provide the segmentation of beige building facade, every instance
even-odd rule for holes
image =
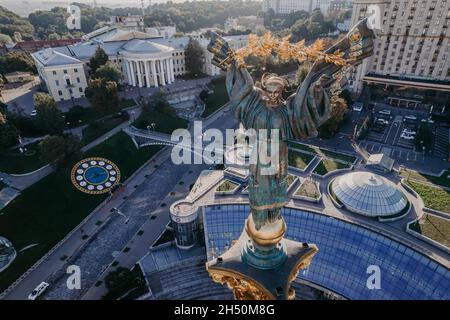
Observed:
[[[354,93],[360,93],[364,83],[381,84],[444,91],[450,91],[450,30],[450,0],[355,0],[353,5],[352,20],[351,25],[374,12],[379,22],[380,31],[378,30],[375,42],[374,55],[353,71],[349,79],[349,85]]]

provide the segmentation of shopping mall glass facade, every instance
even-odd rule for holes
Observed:
[[[319,250],[308,270],[300,272],[298,277],[350,299],[450,299],[450,270],[416,251],[387,237],[365,228],[320,214],[297,209],[284,208],[283,213],[287,226],[286,238],[297,241],[314,243],[318,246]],[[206,207],[204,213],[205,240],[207,249],[208,260],[223,253],[242,232],[245,220],[249,213],[249,205],[219,205]],[[380,266],[381,273],[381,289],[367,289],[367,283],[368,276],[367,268],[372,265]]]

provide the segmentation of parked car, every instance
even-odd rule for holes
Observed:
[[[28,299],[31,300],[35,300],[46,290],[49,285],[49,284],[45,282],[42,282],[29,294]]]
[[[377,118],[375,122],[376,123],[378,123],[382,125],[387,126],[389,123],[390,122],[382,118]]]
[[[37,111],[35,110],[33,110],[30,114],[30,116],[35,117],[37,115]]]
[[[386,115],[390,115],[391,113],[391,111],[387,109],[385,109],[378,112],[381,114]]]
[[[401,138],[405,139],[406,140],[411,140],[415,139],[415,136],[411,134],[408,134],[403,132],[400,137]]]
[[[433,124],[434,122],[435,121],[430,118],[426,118],[428,119],[422,119],[421,122],[424,123],[428,123]]]
[[[417,117],[413,115],[408,115],[403,117],[403,121],[409,120],[413,121],[417,120]]]
[[[408,128],[406,128],[402,130],[402,134],[403,133],[410,135],[415,135],[416,133],[416,132]]]

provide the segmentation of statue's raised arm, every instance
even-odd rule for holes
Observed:
[[[305,138],[317,136],[317,129],[330,118],[331,112],[331,106],[330,101],[333,95],[338,95],[340,91],[342,76],[346,74],[350,69],[362,63],[363,60],[373,54],[373,42],[375,35],[373,31],[368,27],[366,18],[354,26],[347,35],[325,52],[331,54],[338,51],[342,53],[348,64],[346,65],[341,65],[321,60],[316,61],[307,76],[297,90],[298,91],[287,100],[291,128],[295,138]]]
[[[208,50],[213,54],[212,64],[216,66],[222,70],[227,72],[226,79],[226,86],[230,101],[237,118],[239,121],[244,122],[245,115],[249,110],[253,104],[251,103],[252,97],[254,98],[260,94],[254,86],[254,82],[249,72],[245,67],[238,64],[234,57],[234,52],[230,47],[227,41],[216,33],[212,32],[211,35],[211,40],[208,46]]]

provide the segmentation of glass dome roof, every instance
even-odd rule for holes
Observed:
[[[353,172],[338,177],[332,182],[331,189],[332,194],[350,211],[367,216],[378,217],[386,217],[396,215],[406,209],[408,205],[408,201],[405,195],[390,181],[376,174],[368,172]]]
[[[16,252],[13,246],[10,241],[5,238],[0,236],[0,272],[7,268],[10,264],[15,258],[16,256]]]

